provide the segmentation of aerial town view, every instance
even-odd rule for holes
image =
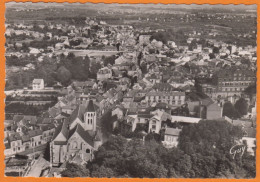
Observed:
[[[6,71],[4,136],[5,176],[28,177],[75,177],[120,178],[256,178],[256,63],[257,5],[209,5],[141,4],[43,3],[22,3],[10,2],[6,4],[5,19],[5,67]]]

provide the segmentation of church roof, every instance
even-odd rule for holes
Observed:
[[[84,141],[93,147],[94,147],[94,143],[93,139],[89,133],[88,132],[87,130],[86,132],[80,124],[77,124],[73,129],[69,131],[69,135],[68,139],[74,135],[74,133],[78,133]]]
[[[90,100],[87,107],[86,111],[89,112],[95,112],[95,109],[94,104],[92,100]]]
[[[66,139],[69,133],[68,128],[69,130],[68,124],[69,126],[69,120],[67,119],[65,119],[64,122],[59,125],[55,130],[55,132],[53,136],[53,141],[59,134],[59,132],[60,134],[61,132]]]
[[[77,107],[72,113],[69,119],[70,121],[71,124],[76,118],[79,118],[83,123],[84,121],[84,114],[87,112],[95,112],[97,107],[98,106],[94,105],[93,101],[91,100],[86,104],[88,105],[83,104],[78,106]]]

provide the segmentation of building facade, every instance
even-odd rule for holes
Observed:
[[[171,92],[155,91],[151,91],[146,94],[145,99],[148,104],[151,105],[155,103],[165,103],[174,106],[180,106],[184,104],[185,104],[185,93],[183,92]]]
[[[42,79],[34,79],[32,83],[32,86],[33,90],[40,90],[44,89],[44,80]]]
[[[216,76],[217,76],[217,94],[223,96],[230,96],[235,94],[237,95],[241,95],[242,92],[249,86],[255,83],[256,81],[256,75],[253,71],[241,69],[231,69],[225,70],[226,69],[219,71]]]

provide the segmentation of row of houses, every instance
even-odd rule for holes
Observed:
[[[5,145],[5,149],[4,152],[5,156],[10,156],[31,150],[43,145],[51,141],[53,135],[55,130],[56,125],[58,121],[54,121],[53,119],[47,118],[38,118],[35,116],[19,115],[15,115],[12,120],[5,120],[4,125],[5,123],[5,137],[4,141]]]

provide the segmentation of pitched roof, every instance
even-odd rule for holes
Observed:
[[[14,115],[13,120],[14,122],[18,122],[24,118],[24,116],[22,115]]]
[[[199,100],[201,101],[201,105],[209,106],[210,105],[214,103],[214,101],[210,98],[207,98]]]
[[[4,126],[7,127],[14,124],[14,121],[12,120],[4,120]]]
[[[44,80],[42,79],[34,79],[33,82],[33,84],[39,84]]]
[[[166,135],[178,136],[181,131],[181,129],[173,128],[166,128],[165,132],[165,136]]]
[[[54,123],[54,119],[52,118],[44,118],[42,122],[44,124]]]
[[[22,141],[25,142],[31,141],[30,140],[30,136],[28,135],[23,135],[22,137]]]
[[[93,147],[94,147],[94,143],[93,139],[89,133],[88,132],[87,130],[86,132],[80,124],[78,124],[71,130],[70,130],[68,139],[74,135],[74,133],[78,133],[85,142],[86,142]]]
[[[42,126],[41,125],[41,130],[44,131],[50,130],[56,127],[55,126],[55,125],[51,123],[51,124],[46,125]]]
[[[19,133],[13,133],[13,134],[9,136],[9,140],[10,142],[20,140],[22,139]]]
[[[42,135],[42,131],[38,129],[36,130],[34,130],[28,131],[28,133],[30,137],[34,137],[37,136]]]
[[[61,132],[66,139],[69,133],[68,128],[69,123],[69,119],[65,119],[64,122],[59,125],[58,126],[55,130],[53,137],[53,141]]]
[[[62,111],[58,108],[53,107],[51,108],[50,108],[48,112],[51,117],[55,117]]]
[[[86,109],[86,112],[95,112],[95,108],[92,100],[90,100]]]

